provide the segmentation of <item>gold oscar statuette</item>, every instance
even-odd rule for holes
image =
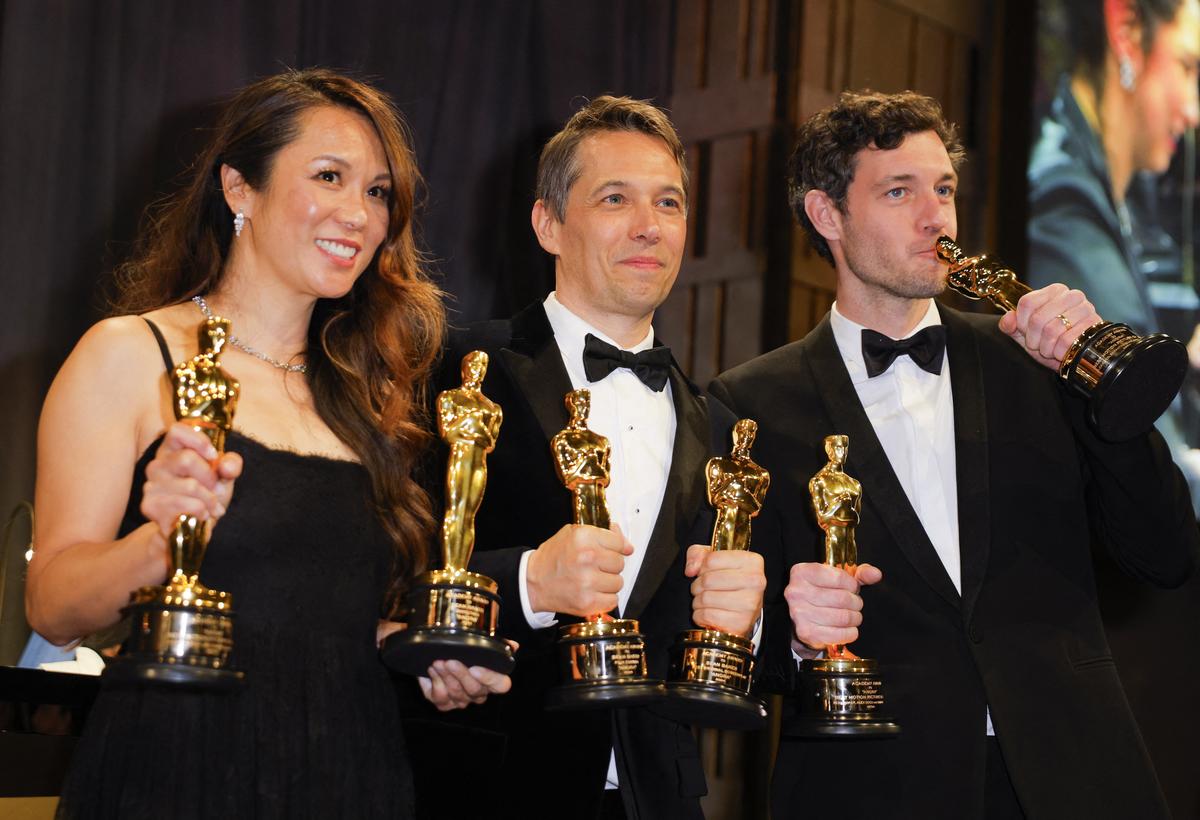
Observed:
[[[471,351],[461,360],[462,386],[438,394],[436,408],[440,438],[449,446],[445,491],[445,510],[441,532],[442,568],[418,575],[407,595],[407,629],[389,635],[382,648],[383,661],[391,668],[413,675],[425,675],[434,660],[458,660],[468,666],[481,666],[507,674],[514,667],[514,654],[506,641],[496,636],[500,602],[497,583],[489,577],[466,570],[475,544],[475,517],[481,505],[487,479],[486,456],[495,449],[503,417],[500,406],[483,395],[481,388],[489,361],[484,351]]]
[[[124,612],[131,617],[131,633],[120,655],[105,671],[105,682],[162,683],[209,689],[228,689],[241,685],[245,674],[229,666],[233,648],[233,602],[231,594],[206,587],[198,578],[212,529],[212,521],[180,514],[168,540],[173,570],[167,585],[146,586],[134,591]],[[230,322],[214,316],[199,325],[199,355],[178,365],[172,375],[174,415],[208,437],[218,452],[223,453],[227,430],[231,428],[240,385],[220,367],[220,354],[230,335]]]
[[[546,694],[547,709],[568,709],[637,705],[661,698],[664,691],[662,682],[648,677],[644,642],[637,620],[614,618],[606,613],[595,613],[582,622],[560,626],[558,644],[563,683]],[[564,396],[570,419],[567,426],[551,440],[552,455],[560,478],[573,497],[573,524],[609,529],[610,521],[604,490],[610,483],[610,445],[608,439],[586,428],[590,408],[590,390],[578,388]]]
[[[1075,392],[1087,399],[1089,420],[1098,434],[1108,441],[1123,441],[1147,431],[1172,402],[1179,391],[1188,368],[1186,347],[1179,341],[1163,333],[1140,336],[1123,323],[1099,322],[1085,329],[1064,355],[1058,369],[1059,376]],[[1015,310],[1017,301],[1031,289],[1019,281],[1012,270],[985,255],[967,257],[950,238],[943,236],[937,240],[937,255],[949,265],[948,284],[952,290],[972,300],[986,299],[1002,311]]]
[[[766,711],[762,702],[750,694],[755,659],[752,641],[744,636],[727,632],[699,623],[699,628],[680,633],[671,651],[671,671],[667,684],[671,715],[682,722],[716,728],[749,730],[759,728],[765,723]],[[716,519],[711,541],[711,550],[747,550],[750,545],[751,521],[761,510],[770,482],[770,473],[753,461],[749,454],[757,432],[756,421],[741,418],[732,431],[733,446],[730,455],[711,458],[706,465],[707,492],[709,503],[716,509]]]
[[[881,712],[884,702],[883,688],[877,661],[858,657],[844,645],[826,646],[824,658],[804,660],[801,664],[800,736],[880,737],[899,734],[900,727]],[[852,574],[858,565],[855,531],[860,518],[862,488],[859,482],[844,472],[849,443],[847,435],[830,435],[823,440],[828,462],[809,482],[810,495],[817,522],[825,534],[824,563]]]

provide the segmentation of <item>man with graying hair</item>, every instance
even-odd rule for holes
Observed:
[[[715,452],[726,453],[732,418],[687,380],[655,335],[651,320],[674,283],[684,254],[688,196],[687,167],[682,145],[666,115],[650,103],[608,95],[589,102],[544,147],[531,223],[542,247],[555,257],[555,290],[507,321],[484,322],[451,337],[446,370],[468,350],[485,350],[492,360],[482,391],[504,409],[504,428],[489,459],[489,486],[476,520],[479,541],[469,567],[499,581],[502,599],[500,632],[520,643],[512,690],[502,703],[477,711],[477,721],[503,739],[503,752],[478,758],[480,768],[496,767],[505,793],[478,795],[461,816],[540,818],[700,818],[705,780],[693,730],[646,707],[547,712],[542,705],[548,690],[562,682],[556,641],[559,625],[608,611],[640,622],[651,679],[667,677],[669,649],[677,634],[698,622],[752,639],[758,633],[765,582],[763,557],[752,551],[711,551],[712,516],[705,497],[705,463]],[[581,387],[591,391],[587,427],[612,445],[606,496],[613,529],[571,524],[573,500],[557,473],[550,442],[569,422],[563,396]],[[445,800],[429,816],[448,817]]]

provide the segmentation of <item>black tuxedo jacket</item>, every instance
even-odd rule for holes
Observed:
[[[492,733],[502,742],[489,745],[480,733],[461,737],[458,756],[472,755],[477,770],[494,769],[503,793],[475,795],[476,816],[535,818],[592,818],[599,811],[611,749],[615,748],[622,795],[628,817],[645,819],[701,817],[699,798],[707,789],[692,729],[657,715],[648,708],[548,713],[541,708],[546,689],[559,683],[556,649],[557,627],[533,631],[526,622],[518,593],[518,567],[522,553],[539,545],[572,520],[571,494],[559,482],[551,454],[550,439],[568,424],[564,397],[572,388],[542,304],[536,303],[509,321],[486,322],[452,334],[435,391],[459,385],[461,356],[476,348],[489,353],[489,365],[482,389],[505,413],[496,448],[489,456],[486,492],[476,519],[476,544],[469,568],[497,580],[502,599],[500,633],[521,643],[511,692],[467,711],[459,720]],[[644,561],[622,616],[640,620],[651,676],[666,678],[669,648],[678,632],[691,628],[691,582],[683,573],[687,545],[709,542],[713,520],[705,498],[704,465],[716,446],[727,448],[732,419],[723,407],[706,399],[674,368],[670,377],[677,427],[667,487]],[[441,789],[418,762],[419,803],[429,807]],[[439,494],[445,463],[445,446],[435,455],[430,489]],[[413,743],[414,758],[426,752]],[[456,771],[460,785],[472,781]],[[429,808],[430,817],[450,816]],[[560,616],[560,623],[579,619]]]
[[[882,568],[883,582],[863,589],[864,620],[854,652],[878,660],[885,675],[886,710],[903,726],[899,738],[845,742],[811,741],[790,737],[787,715],[772,788],[773,817],[982,818],[986,753],[984,708],[988,706],[1013,784],[1028,818],[1147,818],[1168,816],[1160,788],[1120,685],[1098,611],[1090,555],[1093,542],[1107,546],[1126,571],[1161,586],[1179,585],[1192,569],[1198,538],[1185,484],[1157,432],[1120,445],[1103,443],[1087,428],[1082,400],[1065,392],[1054,373],[1038,365],[996,327],[998,320],[940,308],[947,333],[953,395],[962,594],[958,594],[912,508],[859,401],[837,348],[828,317],[805,338],[719,376],[710,391],[737,413],[759,421],[757,459],[772,472],[772,485],[756,535],[783,545],[782,574],[795,562],[821,560],[824,538],[810,510],[807,483],[826,461],[822,440],[832,433],[849,435],[847,473],[861,481],[865,497],[857,539],[860,560]],[[790,691],[798,674],[790,650],[791,621],[782,610],[772,616],[765,648],[771,681]],[[1164,662],[1164,695],[1177,688]]]

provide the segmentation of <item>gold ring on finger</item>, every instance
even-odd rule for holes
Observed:
[[[1072,323],[1064,314],[1060,313],[1055,317],[1062,322],[1063,326],[1068,329],[1072,327]]]

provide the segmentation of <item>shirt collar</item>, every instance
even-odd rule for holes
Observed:
[[[555,337],[555,341],[573,379],[577,383],[588,384],[583,372],[582,362],[585,336],[589,333],[614,346],[635,353],[648,349],[654,345],[654,331],[652,326],[644,338],[633,346],[624,348],[610,337],[565,307],[556,297],[556,292],[552,291],[543,302],[543,306]]]

